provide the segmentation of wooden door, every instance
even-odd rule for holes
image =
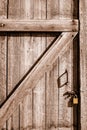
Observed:
[[[78,105],[73,106],[69,106],[69,99],[65,100],[63,94],[68,91],[74,90],[77,91],[78,89],[78,83],[77,85],[78,79],[77,75],[78,69],[77,67],[78,63],[78,38],[77,38],[68,45],[64,47],[59,54],[54,63],[48,66],[48,71],[45,73],[43,75],[35,87],[26,95],[25,95],[20,103],[16,108],[13,114],[7,119],[5,124],[2,129],[15,130],[72,130],[78,130],[78,120],[77,122],[78,116],[77,112],[78,108]],[[1,80],[0,88],[1,92],[0,96],[1,100],[0,102],[2,103],[13,89],[19,82],[38,58],[44,51],[61,33],[57,31],[53,28],[54,32],[48,30],[48,32],[43,31],[39,32],[30,31],[28,32],[26,27],[20,31],[22,26],[16,26],[17,22],[8,24],[12,26],[6,26],[5,31],[1,28],[5,25],[1,23],[0,44],[0,82]],[[66,19],[67,20],[78,19],[78,1],[68,0],[67,1],[63,0],[55,0],[53,3],[53,0],[16,0],[18,1],[12,0],[0,0],[0,15],[1,21],[8,20],[39,20],[54,20],[62,20]],[[60,80],[61,84],[68,82],[62,86],[58,84],[58,80]],[[21,27],[18,31],[17,29],[17,28]],[[76,30],[70,29],[74,32]],[[69,27],[67,31],[70,31]],[[62,76],[60,75],[65,74]],[[62,30],[64,29],[59,29]],[[15,30],[16,27],[16,31]]]

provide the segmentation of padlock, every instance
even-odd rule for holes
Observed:
[[[76,94],[73,98],[73,104],[78,104],[78,98]]]

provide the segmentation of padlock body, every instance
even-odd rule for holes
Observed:
[[[73,100],[73,104],[78,104],[78,98],[75,98],[74,96]]]

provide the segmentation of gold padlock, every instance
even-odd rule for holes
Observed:
[[[73,104],[78,104],[78,97],[74,97],[73,100]]]

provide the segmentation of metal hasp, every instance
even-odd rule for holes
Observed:
[[[78,103],[78,97],[77,92],[73,91],[68,91],[64,93],[63,96],[65,96],[65,99],[69,98],[72,99],[74,100],[72,100],[74,105],[77,105]]]
[[[68,81],[68,71],[66,69],[65,72],[59,76],[57,80],[58,86],[58,88],[60,88],[64,86],[65,85],[67,85]]]

